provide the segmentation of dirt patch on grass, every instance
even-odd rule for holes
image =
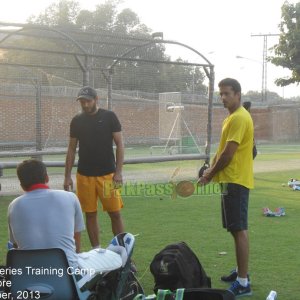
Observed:
[[[159,182],[169,182],[175,169],[173,165],[169,167],[160,167],[152,169],[123,171],[124,182],[150,183]],[[296,159],[292,159],[263,161],[257,160],[254,161],[254,173],[271,172],[280,171],[295,170],[300,169],[300,158]],[[0,191],[0,195],[18,195],[23,192],[16,177],[7,177],[9,178],[2,177],[0,180],[2,187],[2,191]],[[197,173],[198,169],[195,163],[195,166],[181,167],[180,171],[173,181],[178,182],[182,180],[186,180],[197,181]],[[64,177],[62,174],[50,174],[50,187],[54,189],[62,189]],[[74,184],[75,186],[75,175],[73,175]]]
[[[300,169],[300,158],[298,159],[287,159],[283,160],[263,161],[254,161],[254,173],[270,172],[277,171],[283,171]]]

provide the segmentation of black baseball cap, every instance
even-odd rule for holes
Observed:
[[[79,91],[77,95],[77,99],[75,100],[83,99],[87,99],[89,100],[96,99],[97,95],[97,91],[91,87],[89,86],[83,86]]]

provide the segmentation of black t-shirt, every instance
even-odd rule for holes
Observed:
[[[121,132],[121,125],[117,117],[114,112],[102,109],[99,109],[95,115],[89,115],[85,113],[80,113],[73,118],[70,125],[70,138],[77,138],[79,142],[79,150],[78,173],[87,176],[102,176],[111,173],[115,171],[115,158],[113,148],[113,132]]]

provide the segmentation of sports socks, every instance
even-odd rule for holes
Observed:
[[[247,287],[248,283],[248,278],[247,277],[245,278],[237,277],[237,281],[244,287]]]

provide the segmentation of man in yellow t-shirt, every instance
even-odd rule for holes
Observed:
[[[223,227],[227,229],[232,235],[234,239],[237,264],[237,269],[233,270],[229,276],[222,276],[220,279],[226,282],[234,281],[229,289],[235,296],[244,296],[252,294],[249,282],[248,269],[249,250],[248,229],[248,209],[249,189],[253,189],[253,156],[252,152],[253,146],[253,124],[252,119],[249,113],[245,108],[241,106],[241,86],[237,80],[230,78],[226,78],[219,82],[219,86],[220,96],[225,108],[229,110],[229,116],[223,121],[222,132],[220,142],[217,152],[213,160],[211,168],[207,169],[199,180],[200,184],[204,185],[212,181],[220,183],[222,190],[221,198]]]

